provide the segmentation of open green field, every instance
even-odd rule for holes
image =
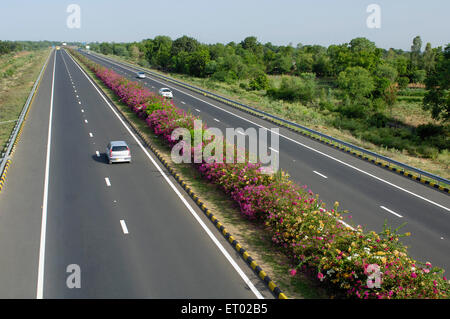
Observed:
[[[36,51],[26,51],[10,53],[0,56],[0,147],[3,151],[6,143],[27,99],[35,81],[49,53],[49,50],[38,50]]]

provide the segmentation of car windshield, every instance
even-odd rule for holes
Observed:
[[[127,149],[127,147],[125,146],[113,146],[112,149],[112,151],[126,151]]]
[[[160,91],[165,92],[170,92],[170,90],[168,89],[163,89]]]

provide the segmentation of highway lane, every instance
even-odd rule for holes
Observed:
[[[1,295],[25,298],[41,297],[46,298],[241,298],[272,297],[269,291],[248,268],[238,257],[228,255],[233,251],[231,247],[221,247],[225,240],[211,240],[218,232],[210,234],[201,225],[203,219],[193,216],[201,211],[190,206],[190,202],[178,197],[159,168],[153,165],[146,153],[67,54],[57,50],[50,61],[38,95],[47,98],[38,101],[42,118],[33,117],[34,125],[45,128],[39,137],[38,167],[33,167],[40,175],[28,181],[29,187],[40,194],[39,206],[25,213],[34,227],[29,235],[20,232],[9,241],[26,241],[30,246],[25,252],[33,250],[29,259],[19,258],[10,264],[29,261],[21,269],[29,267],[30,275],[22,279],[11,269],[1,269],[0,282],[8,282],[9,291],[0,290]],[[108,140],[127,140],[133,153],[133,164],[108,165],[103,154]],[[78,265],[81,270],[81,288],[68,289],[69,265]],[[12,213],[20,213],[19,208],[10,203],[10,198],[2,197],[0,207],[9,207]],[[48,185],[42,185],[44,180],[45,154],[49,154],[48,171]],[[23,280],[30,280],[22,290],[13,285],[24,286]],[[29,171],[15,172],[12,177],[19,174],[26,175]],[[14,236],[15,228],[7,234]],[[51,127],[51,135],[45,131]],[[47,136],[51,144],[46,146]],[[19,244],[11,249],[25,246]]]
[[[280,133],[280,166],[291,174],[294,180],[301,184],[307,184],[330,208],[337,199],[342,209],[350,210],[354,223],[365,225],[367,229],[381,230],[385,219],[394,229],[406,221],[407,225],[400,231],[409,231],[414,235],[403,240],[410,248],[411,255],[419,260],[428,261],[445,268],[450,268],[450,214],[449,210],[450,202],[449,196],[375,166],[289,131],[281,128]],[[174,91],[174,102],[178,107],[188,110],[204,119],[209,125],[223,129],[227,127],[238,128],[260,127],[273,128],[273,124],[232,108],[224,104],[155,78],[148,74],[146,79],[140,81],[155,93],[161,86],[171,87]],[[101,64],[114,69],[119,73],[134,80],[137,69],[91,54],[86,56]]]
[[[7,177],[7,182],[0,195],[0,298],[35,298],[37,277],[43,188],[46,142],[49,116],[50,96],[53,68],[53,53],[52,53],[42,76],[41,83],[33,101],[19,141],[17,145]]]

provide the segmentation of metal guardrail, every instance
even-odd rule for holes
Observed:
[[[26,114],[29,108],[32,99],[36,91],[37,86],[41,78],[52,52],[51,51],[39,74],[33,86],[31,91],[21,112],[12,131],[7,143],[7,148],[5,152],[1,154],[0,163],[0,176],[2,176],[6,163],[10,158],[11,153],[19,131],[23,123]]]
[[[365,149],[322,133],[301,125],[252,107],[239,102],[237,102],[208,91],[174,79],[148,70],[144,68],[130,64],[130,63],[113,60],[116,62],[123,63],[137,70],[144,71],[154,76],[170,82],[173,82],[196,91],[209,95],[217,99],[231,103],[252,111],[294,127],[301,129],[310,133],[329,140],[354,150],[374,157],[376,161],[378,160],[382,160],[390,164],[392,164],[402,168],[405,170],[417,173],[420,177],[425,176],[433,180],[437,181],[438,184],[443,183],[450,186],[450,180],[444,178],[408,165],[377,153]]]

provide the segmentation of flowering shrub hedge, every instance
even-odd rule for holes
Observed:
[[[428,262],[424,264],[417,263],[408,256],[406,247],[398,240],[403,236],[385,226],[382,233],[364,232],[360,226],[354,228],[345,223],[337,203],[333,209],[326,210],[315,195],[305,186],[301,187],[292,182],[284,172],[278,172],[272,175],[263,174],[261,164],[243,163],[206,163],[193,164],[208,181],[217,185],[239,205],[242,215],[257,222],[263,223],[271,234],[273,243],[282,249],[298,265],[290,272],[294,276],[299,268],[312,270],[319,280],[327,283],[336,291],[348,297],[361,298],[450,298],[450,284],[443,275],[443,270],[433,266]],[[130,81],[72,51],[75,56],[86,65],[129,107],[143,118],[152,130],[171,146],[178,142],[171,139],[171,134],[174,129],[181,127],[193,130],[196,117],[177,108],[173,104],[147,90],[135,82]],[[378,265],[381,283],[379,288],[369,288],[368,278],[373,264]],[[203,143],[195,147],[205,147]]]

